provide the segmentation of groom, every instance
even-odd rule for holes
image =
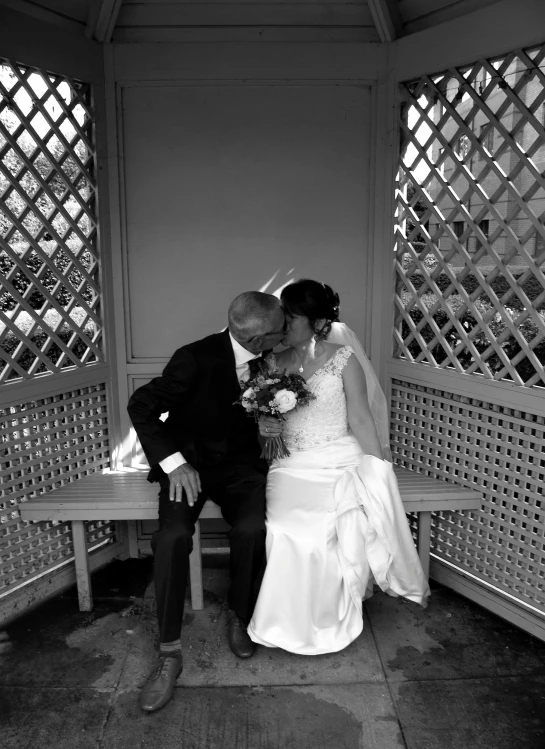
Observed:
[[[285,318],[278,299],[266,293],[251,291],[238,295],[228,309],[228,329],[178,349],[160,376],[135,391],[128,404],[128,411],[151,468],[148,480],[159,482],[159,530],[153,535],[154,576],[160,639],[158,664],[142,689],[139,702],[143,710],[151,712],[165,705],[173,694],[176,679],[182,669],[181,634],[184,602],[195,523],[208,496],[219,505],[223,516],[230,526],[230,586],[228,596],[228,641],[234,653],[243,659],[252,656],[256,648],[246,631],[257,595],[257,577],[264,559],[265,539],[265,486],[267,466],[260,456],[256,425],[241,407],[232,405],[240,396],[240,380],[247,380],[260,354],[275,347],[284,336]],[[163,422],[159,417],[166,411],[169,417]]]

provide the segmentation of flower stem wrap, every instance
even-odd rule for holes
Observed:
[[[269,462],[271,462],[277,458],[289,457],[290,453],[281,434],[273,437],[266,438],[260,458],[264,458]]]

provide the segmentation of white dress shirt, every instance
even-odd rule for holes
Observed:
[[[235,365],[237,377],[239,381],[247,381],[249,378],[249,362],[261,355],[259,354],[254,354],[245,349],[241,344],[236,341],[229,332],[229,336],[233,350],[235,359]],[[177,452],[160,461],[160,465],[164,472],[168,474],[178,467],[187,462],[181,452]]]

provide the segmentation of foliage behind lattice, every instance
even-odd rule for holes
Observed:
[[[410,360],[528,386],[545,386],[545,80],[544,67],[545,45],[430,76],[402,85],[404,101],[401,124],[403,140],[397,191],[395,333],[396,356]]]
[[[46,371],[56,372],[71,366],[79,367],[102,358],[102,325],[100,315],[99,264],[97,248],[96,189],[93,114],[90,85],[14,63],[0,58],[0,383],[20,377],[25,378]]]

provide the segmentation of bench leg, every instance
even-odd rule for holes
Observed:
[[[192,610],[200,610],[204,609],[203,594],[202,567],[202,557],[200,527],[200,523],[198,520],[195,525],[195,531],[193,539],[193,549],[191,553],[189,561],[190,569],[190,585]]]
[[[138,539],[138,528],[137,521],[118,520],[116,523],[116,534],[123,544],[123,559],[134,558],[139,558]]]
[[[431,512],[427,511],[418,513],[418,551],[425,578],[428,579],[429,577],[430,557],[431,529]]]
[[[87,542],[84,521],[72,521],[72,534],[75,559],[75,567],[79,606],[80,611],[91,611],[93,607],[89,562],[87,550]]]
[[[137,520],[127,521],[127,542],[129,558],[139,558],[138,543],[138,533]]]

